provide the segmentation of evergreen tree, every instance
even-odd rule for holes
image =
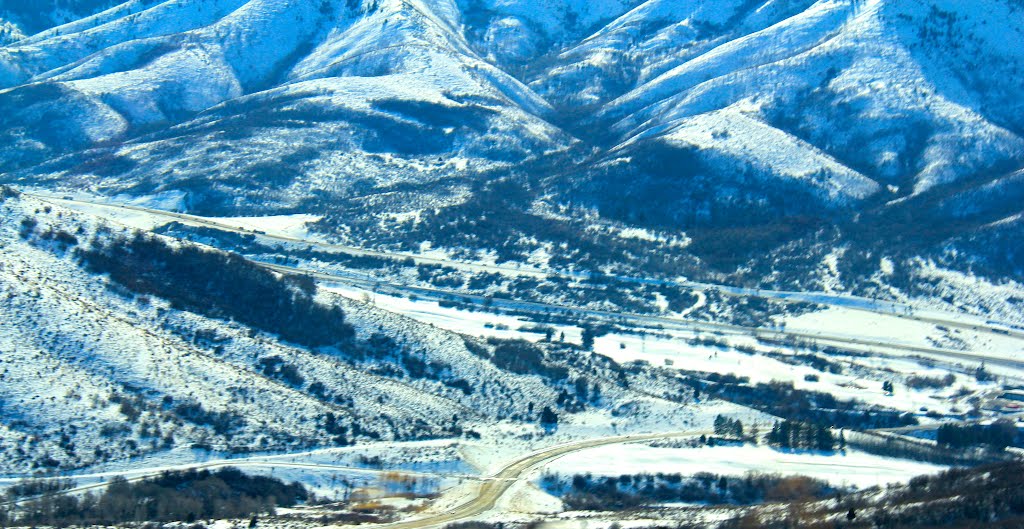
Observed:
[[[549,406],[545,406],[542,410],[539,420],[540,424],[546,427],[555,427],[558,423],[558,416]]]
[[[583,349],[588,350],[593,350],[595,337],[595,333],[593,329],[588,326],[583,326],[582,333],[581,342]]]

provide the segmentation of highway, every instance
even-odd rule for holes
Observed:
[[[480,480],[481,476],[463,475],[444,475],[402,470],[388,470],[312,463],[278,462],[256,459],[250,460],[241,458],[236,460],[220,460],[213,462],[146,469],[134,469],[121,472],[108,472],[97,474],[74,475],[40,478],[32,478],[45,480],[64,479],[76,480],[81,479],[111,478],[120,475],[125,475],[128,482],[136,482],[155,477],[166,471],[211,470],[228,467],[242,468],[297,469],[354,474],[363,474],[376,475],[394,472],[406,476],[435,478],[442,477],[451,477],[467,480]],[[72,488],[49,495],[78,494],[105,488],[109,482],[107,480]],[[39,497],[32,497],[0,502],[0,507],[9,507],[39,499]],[[14,484],[16,480],[6,479],[0,480],[0,487]]]
[[[953,362],[983,363],[1018,369],[1024,368],[1024,358],[1004,358],[972,352],[865,338],[847,334],[787,330],[761,327],[751,327],[671,317],[582,308],[536,302],[483,297],[458,291],[394,283],[354,274],[345,275],[324,273],[282,265],[253,261],[257,264],[281,273],[308,275],[320,280],[341,283],[374,290],[385,288],[399,295],[413,294],[437,300],[463,299],[494,308],[544,315],[560,313],[578,318],[593,318],[649,327],[751,336],[770,340],[809,341],[841,347],[854,347],[884,354],[890,351],[915,354],[926,354]],[[275,241],[311,246],[358,256],[367,256],[399,261],[410,259],[418,264],[447,266],[474,273],[495,273],[543,278],[555,276],[584,281],[589,275],[584,273],[447,260],[442,258],[396,252],[387,252],[258,232],[220,220],[126,204],[112,204],[25,193],[30,196],[59,205],[98,207],[114,210],[126,209],[193,225],[264,238]],[[932,312],[925,315],[909,312],[897,305],[858,298],[817,293],[763,290],[687,281],[666,281],[614,276],[616,280],[652,284],[669,284],[702,290],[715,290],[731,296],[753,296],[793,302],[807,302],[826,303],[830,299],[836,300],[834,305],[911,320],[1024,339],[1024,332],[1005,325],[958,320],[955,315],[939,316]],[[877,310],[884,306],[892,306],[892,311]]]
[[[871,432],[880,433],[905,434],[921,431],[927,431],[936,430],[944,425],[949,424],[957,426],[961,426],[985,424],[991,424],[995,419],[1017,422],[1024,420],[1024,413],[1015,413],[1013,414],[1003,414],[995,417],[989,416],[976,419],[957,421],[946,421],[926,424],[889,428],[879,428],[871,430]]]
[[[224,459],[193,465],[185,465],[147,469],[133,469],[122,473],[114,472],[41,478],[32,478],[39,480],[47,480],[112,478],[116,476],[128,476],[125,481],[132,483],[156,477],[165,472],[172,472],[213,470],[231,467],[241,469],[293,469],[351,474],[381,475],[390,473],[419,478],[455,478],[463,480],[484,480],[480,476],[462,475],[444,475],[402,470],[373,469],[317,464],[313,462],[300,462],[276,461],[261,459],[257,457],[253,459],[242,458],[236,459]],[[110,481],[104,480],[99,482],[56,492],[50,495],[69,494],[79,494],[104,488]],[[36,496],[4,501],[0,501],[0,508],[24,503],[40,498]],[[0,487],[14,484],[17,480],[1,479]]]
[[[307,275],[322,282],[335,282],[375,291],[386,289],[398,295],[413,294],[425,299],[444,300],[456,299],[467,300],[481,306],[489,306],[491,310],[501,309],[544,316],[559,314],[579,319],[599,319],[638,327],[672,329],[693,332],[716,333],[749,336],[770,340],[815,342],[820,344],[864,348],[880,354],[890,354],[895,351],[914,354],[927,354],[955,362],[983,363],[1024,370],[1024,358],[1016,359],[1003,358],[963,351],[888,341],[861,338],[854,335],[820,332],[793,331],[677,318],[584,308],[527,301],[521,301],[465,294],[459,292],[427,287],[396,284],[365,278],[324,273],[289,266],[252,261],[256,264],[283,274]]]
[[[418,265],[439,265],[474,273],[498,273],[506,275],[540,278],[556,277],[576,281],[583,281],[592,277],[590,273],[550,269],[458,261],[419,254],[372,250],[354,246],[298,238],[252,230],[223,220],[133,205],[57,197],[49,194],[26,193],[25,195],[67,207],[107,208],[114,211],[121,210],[134,211],[191,225],[247,235],[252,235],[272,241],[309,246],[327,251],[342,252],[356,256],[374,257],[396,261],[412,260]],[[759,289],[678,279],[655,279],[624,276],[609,276],[608,279],[637,284],[674,286],[699,291],[715,291],[728,296],[765,298],[790,303],[811,303],[879,314],[909,320],[998,335],[1024,339],[1024,330],[1004,323],[984,321],[972,316],[965,320],[961,314],[933,311],[922,313],[907,305],[842,294],[831,294],[820,292],[802,292]]]

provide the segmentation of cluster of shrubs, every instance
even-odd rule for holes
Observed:
[[[910,439],[900,436],[892,436],[863,432],[850,432],[846,438],[847,446],[862,452],[894,458],[914,460],[949,466],[972,466],[995,462],[1012,456],[1004,452],[966,450],[943,446],[939,446]]]
[[[885,502],[900,507],[878,509],[872,517],[873,526],[882,529],[912,526],[919,527],[1024,527],[1024,464],[1020,460],[981,466],[969,469],[955,468],[933,476],[924,475],[911,479],[908,486],[892,494]]]
[[[471,347],[467,344],[470,351],[489,360],[496,366],[504,370],[520,374],[537,374],[553,380],[565,380],[568,376],[568,372],[564,367],[546,362],[543,350],[536,345],[528,341],[519,339],[511,340],[493,338],[488,338],[487,343],[493,347],[493,353],[484,347],[477,346]]]
[[[237,469],[229,467],[214,472],[207,470],[192,470],[177,472],[166,472],[156,477],[130,483],[122,477],[114,478],[99,496],[88,493],[81,496],[66,494],[49,494],[25,503],[16,511],[0,511],[0,526],[43,525],[57,527],[72,525],[117,525],[133,522],[160,522],[179,521],[192,522],[202,519],[218,519],[247,517],[261,513],[272,513],[276,507],[289,507],[309,499],[310,495],[302,485],[297,483],[286,484],[275,478],[246,475]]]
[[[7,488],[3,497],[6,501],[10,502],[15,501],[21,498],[26,498],[48,494],[52,494],[76,487],[76,482],[71,479],[57,478],[59,479],[28,479],[22,480]]]
[[[589,474],[575,474],[566,487],[557,476],[546,476],[543,481],[549,489],[566,489],[561,497],[568,508],[575,510],[619,510],[660,503],[676,502],[747,505],[770,502],[816,499],[833,494],[836,490],[823,481],[797,476],[786,477],[778,475],[749,473],[741,477],[720,475],[703,472],[690,476],[675,474],[638,474],[609,477],[596,477]]]
[[[1015,444],[1019,435],[1016,427],[1011,421],[1001,420],[988,425],[967,425],[945,424],[938,428],[936,440],[939,445],[954,448],[966,448],[976,446],[981,446],[996,450],[1002,450]]]
[[[693,389],[697,396],[706,395],[753,408],[775,416],[809,423],[856,429],[892,428],[918,424],[913,414],[874,408],[869,409],[865,404],[856,400],[841,400],[828,393],[796,389],[791,382],[775,381],[750,385],[747,377],[704,375],[699,378],[687,375],[682,382]]]
[[[789,354],[778,352],[771,352],[764,355],[792,365],[807,365],[819,371],[835,374],[841,374],[845,371],[842,365],[817,355],[805,353]]]
[[[1011,461],[970,468],[956,468],[939,474],[914,477],[906,486],[890,488],[883,494],[870,490],[837,498],[837,502],[821,503],[815,505],[795,503],[783,510],[775,506],[751,509],[739,516],[719,525],[719,529],[737,529],[753,527],[764,529],[818,529],[822,528],[873,529],[941,528],[948,529],[1013,529],[1024,527],[1024,462]]]
[[[304,377],[299,373],[298,368],[294,365],[286,362],[279,356],[275,355],[269,357],[261,358],[258,362],[257,366],[265,376],[281,380],[290,385],[297,387],[301,387],[305,382]]]
[[[956,382],[956,376],[951,373],[943,377],[911,376],[906,379],[905,383],[908,388],[917,389],[940,389],[950,387]]]
[[[174,411],[179,418],[199,426],[209,426],[217,435],[228,435],[244,427],[246,419],[229,411],[218,412],[207,410],[199,402],[184,402],[175,406]]]

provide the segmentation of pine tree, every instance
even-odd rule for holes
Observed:
[[[727,419],[720,414],[715,417],[714,423],[714,431],[716,435],[725,435],[727,432]]]
[[[594,346],[595,332],[589,326],[585,326],[582,331],[581,344],[584,350],[592,350]]]
[[[779,422],[775,422],[773,425],[772,430],[767,434],[766,438],[768,443],[774,445],[781,445],[781,430]]]
[[[542,410],[539,421],[541,425],[548,426],[554,426],[558,424],[558,419],[557,414],[553,412],[549,406],[545,406]]]

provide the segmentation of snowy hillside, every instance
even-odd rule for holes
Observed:
[[[190,462],[214,455],[335,447],[386,440],[478,438],[499,423],[522,432],[540,431],[542,417],[555,417],[571,436],[602,429],[637,429],[664,422],[666,428],[684,426],[703,410],[673,373],[656,373],[634,366],[628,370],[565,341],[527,342],[515,331],[506,338],[467,336],[381,308],[373,303],[336,294],[336,288],[318,288],[310,277],[282,276],[230,254],[170,238],[144,235],[122,225],[0,187],[0,331],[0,475],[85,468],[144,456]],[[621,418],[621,409],[633,410],[628,420]]]
[[[1020,99],[1008,98],[1004,90],[989,86],[1018,78],[1024,52],[1006,43],[1020,40],[1024,13],[1005,2],[985,2],[985,6],[955,2],[819,2],[799,15],[718,46],[657,76],[611,102],[604,114],[618,121],[616,128],[627,134],[650,134],[675,121],[748,99],[760,106],[765,117],[778,128],[807,140],[885,184],[904,185],[903,195],[975,175],[1008,160],[1018,161],[1024,145],[1020,137]],[[993,65],[981,72],[977,65]]]
[[[9,0],[0,4],[0,32],[0,43],[13,41],[59,25],[70,23],[121,4],[121,0],[43,0],[32,2]],[[147,0],[143,3],[153,4],[154,0]]]
[[[404,248],[430,243],[455,253],[499,252],[523,260],[565,245],[565,256],[601,255],[609,244],[570,234],[654,229],[668,239],[693,240],[679,261],[651,267],[649,261],[669,250],[655,243],[624,248],[604,257],[604,266],[649,262],[631,273],[648,274],[655,269],[710,278],[759,266],[750,260],[771,251],[794,262],[852,244],[847,257],[882,253],[897,261],[921,257],[964,272],[969,266],[997,278],[1024,267],[1019,255],[995,251],[984,241],[1007,240],[1021,209],[996,188],[1014,195],[1024,161],[1024,109],[1021,102],[1024,8],[1012,0],[726,0],[503,1],[481,0],[135,0],[123,3],[61,2],[57,10],[0,12],[0,181],[47,188],[173,203],[173,208],[220,216],[302,213],[325,217],[315,228],[331,239]],[[821,261],[742,281],[816,281]],[[878,269],[852,258],[846,267],[864,280]]]
[[[0,388],[2,473],[48,467],[75,467],[157,451],[196,447],[241,451],[337,444],[372,439],[403,439],[451,435],[466,426],[512,416],[528,418],[527,404],[554,401],[555,390],[540,377],[512,374],[469,352],[462,337],[330,295],[323,303],[340,303],[357,333],[356,341],[342,349],[317,350],[289,344],[274,335],[237,323],[176,309],[164,299],[139,294],[85,270],[76,251],[114,239],[123,230],[26,198],[6,197],[0,207],[3,218],[0,239],[5,256],[0,272],[3,306],[0,339]],[[352,350],[377,351],[373,359]]]
[[[341,194],[359,179],[427,182],[470,167],[481,169],[566,147],[568,137],[541,119],[548,105],[516,80],[474,55],[457,31],[458,11],[443,4],[428,7],[400,1],[359,3],[264,0],[195,1],[132,4],[19,41],[0,51],[0,105],[7,115],[5,170],[29,166],[102,142],[109,147],[63,159],[49,170],[70,169],[84,176],[78,185],[96,185],[97,175],[122,188],[187,188],[197,203],[223,186],[225,194],[256,186],[274,191],[248,205],[285,207],[315,189]]]

